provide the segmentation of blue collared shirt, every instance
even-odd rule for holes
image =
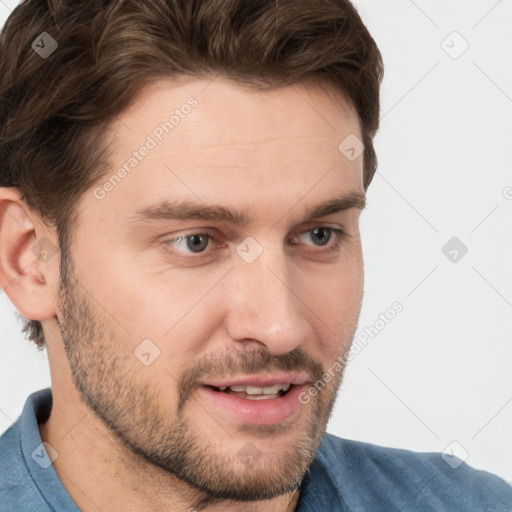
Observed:
[[[448,461],[439,453],[418,453],[406,450],[388,448],[344,439],[325,433],[313,463],[302,480],[300,496],[296,512],[392,512],[397,511],[444,512],[512,512],[512,487],[503,480],[487,472],[475,470],[458,459]],[[48,419],[52,403],[51,389],[47,388],[29,395],[20,418],[0,437],[0,512],[80,512],[61,482],[51,462],[51,449],[46,450],[41,440],[38,424]]]

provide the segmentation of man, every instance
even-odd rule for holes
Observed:
[[[63,511],[270,511],[511,510],[512,490],[500,478],[462,465],[454,470],[437,454],[420,454],[345,440],[325,433],[361,308],[364,272],[358,221],[377,162],[372,141],[378,127],[380,85],[383,69],[380,53],[349,0],[169,0],[105,2],[58,0],[46,3],[28,0],[15,9],[3,29],[0,65],[0,285],[27,322],[23,331],[40,347],[48,348],[52,386],[29,396],[21,416],[1,438],[0,510]]]

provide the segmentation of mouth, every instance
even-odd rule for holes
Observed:
[[[254,386],[245,386],[241,385],[223,386],[218,387],[212,386],[207,386],[215,391],[232,395],[248,400],[265,400],[279,398],[287,394],[293,385],[289,383],[284,384],[278,384],[271,386],[260,387]]]
[[[290,422],[299,417],[304,406],[299,400],[300,393],[304,391],[311,380],[307,374],[283,374],[277,375],[240,377],[240,378],[214,382],[202,383],[199,388],[200,395],[206,400],[210,410],[217,411],[219,417],[241,423],[257,425],[282,423],[284,421]]]

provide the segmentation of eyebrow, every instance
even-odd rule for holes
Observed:
[[[224,222],[240,226],[246,226],[251,223],[246,211],[234,210],[218,205],[209,205],[190,200],[176,201],[165,201],[160,203],[144,207],[138,210],[130,217],[129,222],[134,223],[162,220],[199,220]],[[325,201],[310,208],[306,211],[303,221],[307,222],[313,219],[335,213],[352,208],[364,209],[366,205],[366,198],[364,193],[353,191]]]

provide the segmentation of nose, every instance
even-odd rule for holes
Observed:
[[[275,354],[285,353],[304,344],[305,340],[311,335],[311,328],[305,316],[308,310],[305,298],[301,296],[305,289],[299,290],[294,275],[298,270],[293,268],[287,260],[283,250],[265,250],[252,264],[240,259],[235,262],[235,268],[229,273],[229,283],[225,283],[228,297],[227,330],[232,340],[248,345],[258,345],[258,348],[265,348],[268,353]]]

